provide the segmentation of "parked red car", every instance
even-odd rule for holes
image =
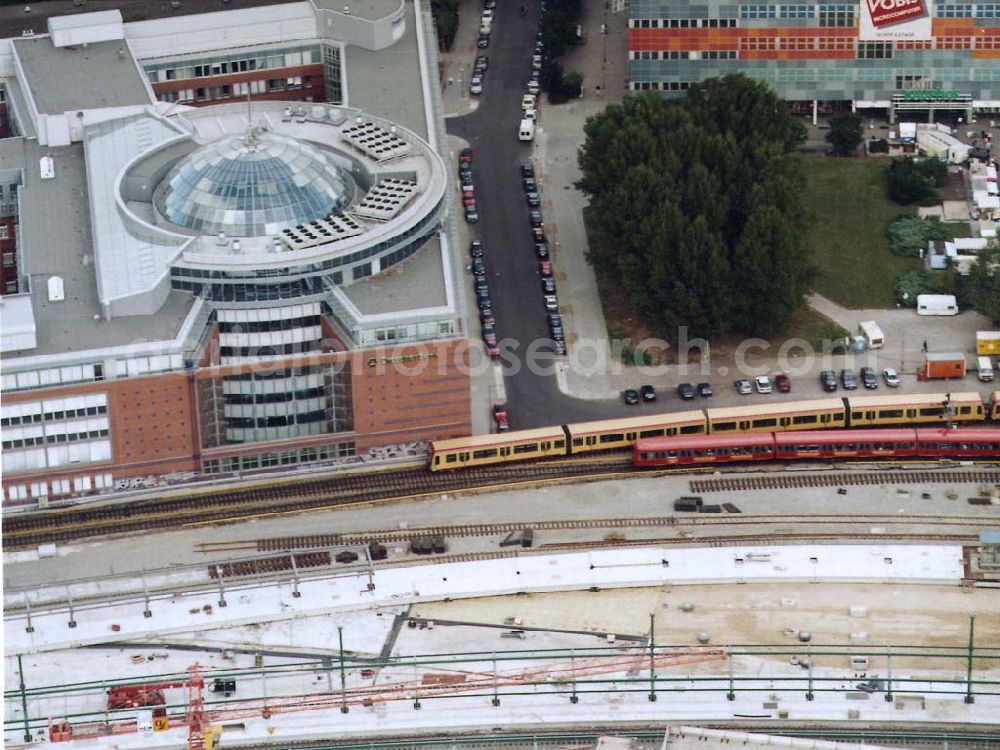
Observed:
[[[773,379],[777,392],[784,393],[790,392],[791,388],[790,377],[784,373],[778,373],[774,375]]]

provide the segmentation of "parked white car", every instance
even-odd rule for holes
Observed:
[[[772,384],[770,378],[765,375],[755,377],[755,386],[758,393],[763,394],[770,394],[772,391]]]

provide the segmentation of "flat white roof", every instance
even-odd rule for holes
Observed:
[[[2,335],[0,335],[0,352],[19,351],[33,349],[37,347],[35,319],[30,294],[17,295],[0,297],[0,314],[3,318]]]

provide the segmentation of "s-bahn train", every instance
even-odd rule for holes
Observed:
[[[1000,424],[1000,391],[994,391],[988,405],[977,392],[852,396],[805,401],[703,409],[563,425],[529,430],[432,441],[429,454],[429,470],[439,471],[528,460],[569,456],[601,451],[631,449],[639,440],[685,436],[761,434],[933,424],[949,421],[962,425],[992,421]]]
[[[829,459],[835,460],[897,457],[902,458],[1000,458],[1000,428],[983,427],[923,429],[901,428],[782,432],[765,434],[717,435],[640,439],[633,445],[633,465],[642,468],[654,468],[674,466],[698,466],[773,460]]]

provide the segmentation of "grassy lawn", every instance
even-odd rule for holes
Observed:
[[[808,342],[818,351],[822,350],[824,341],[829,340],[842,339],[849,335],[848,331],[835,322],[813,310],[812,308],[805,306],[790,317],[788,321],[788,328],[783,337],[785,339],[800,338]]]
[[[807,237],[817,271],[814,291],[846,307],[853,308],[895,307],[891,284],[897,275],[921,267],[918,259],[897,257],[890,252],[886,229],[892,220],[902,214],[915,214],[915,208],[899,206],[888,198],[884,173],[888,161],[880,159],[846,159],[819,158],[806,161],[806,204],[809,208],[811,222]]]
[[[964,238],[971,236],[970,225],[966,222],[942,222],[941,227],[946,235],[946,239]]]

